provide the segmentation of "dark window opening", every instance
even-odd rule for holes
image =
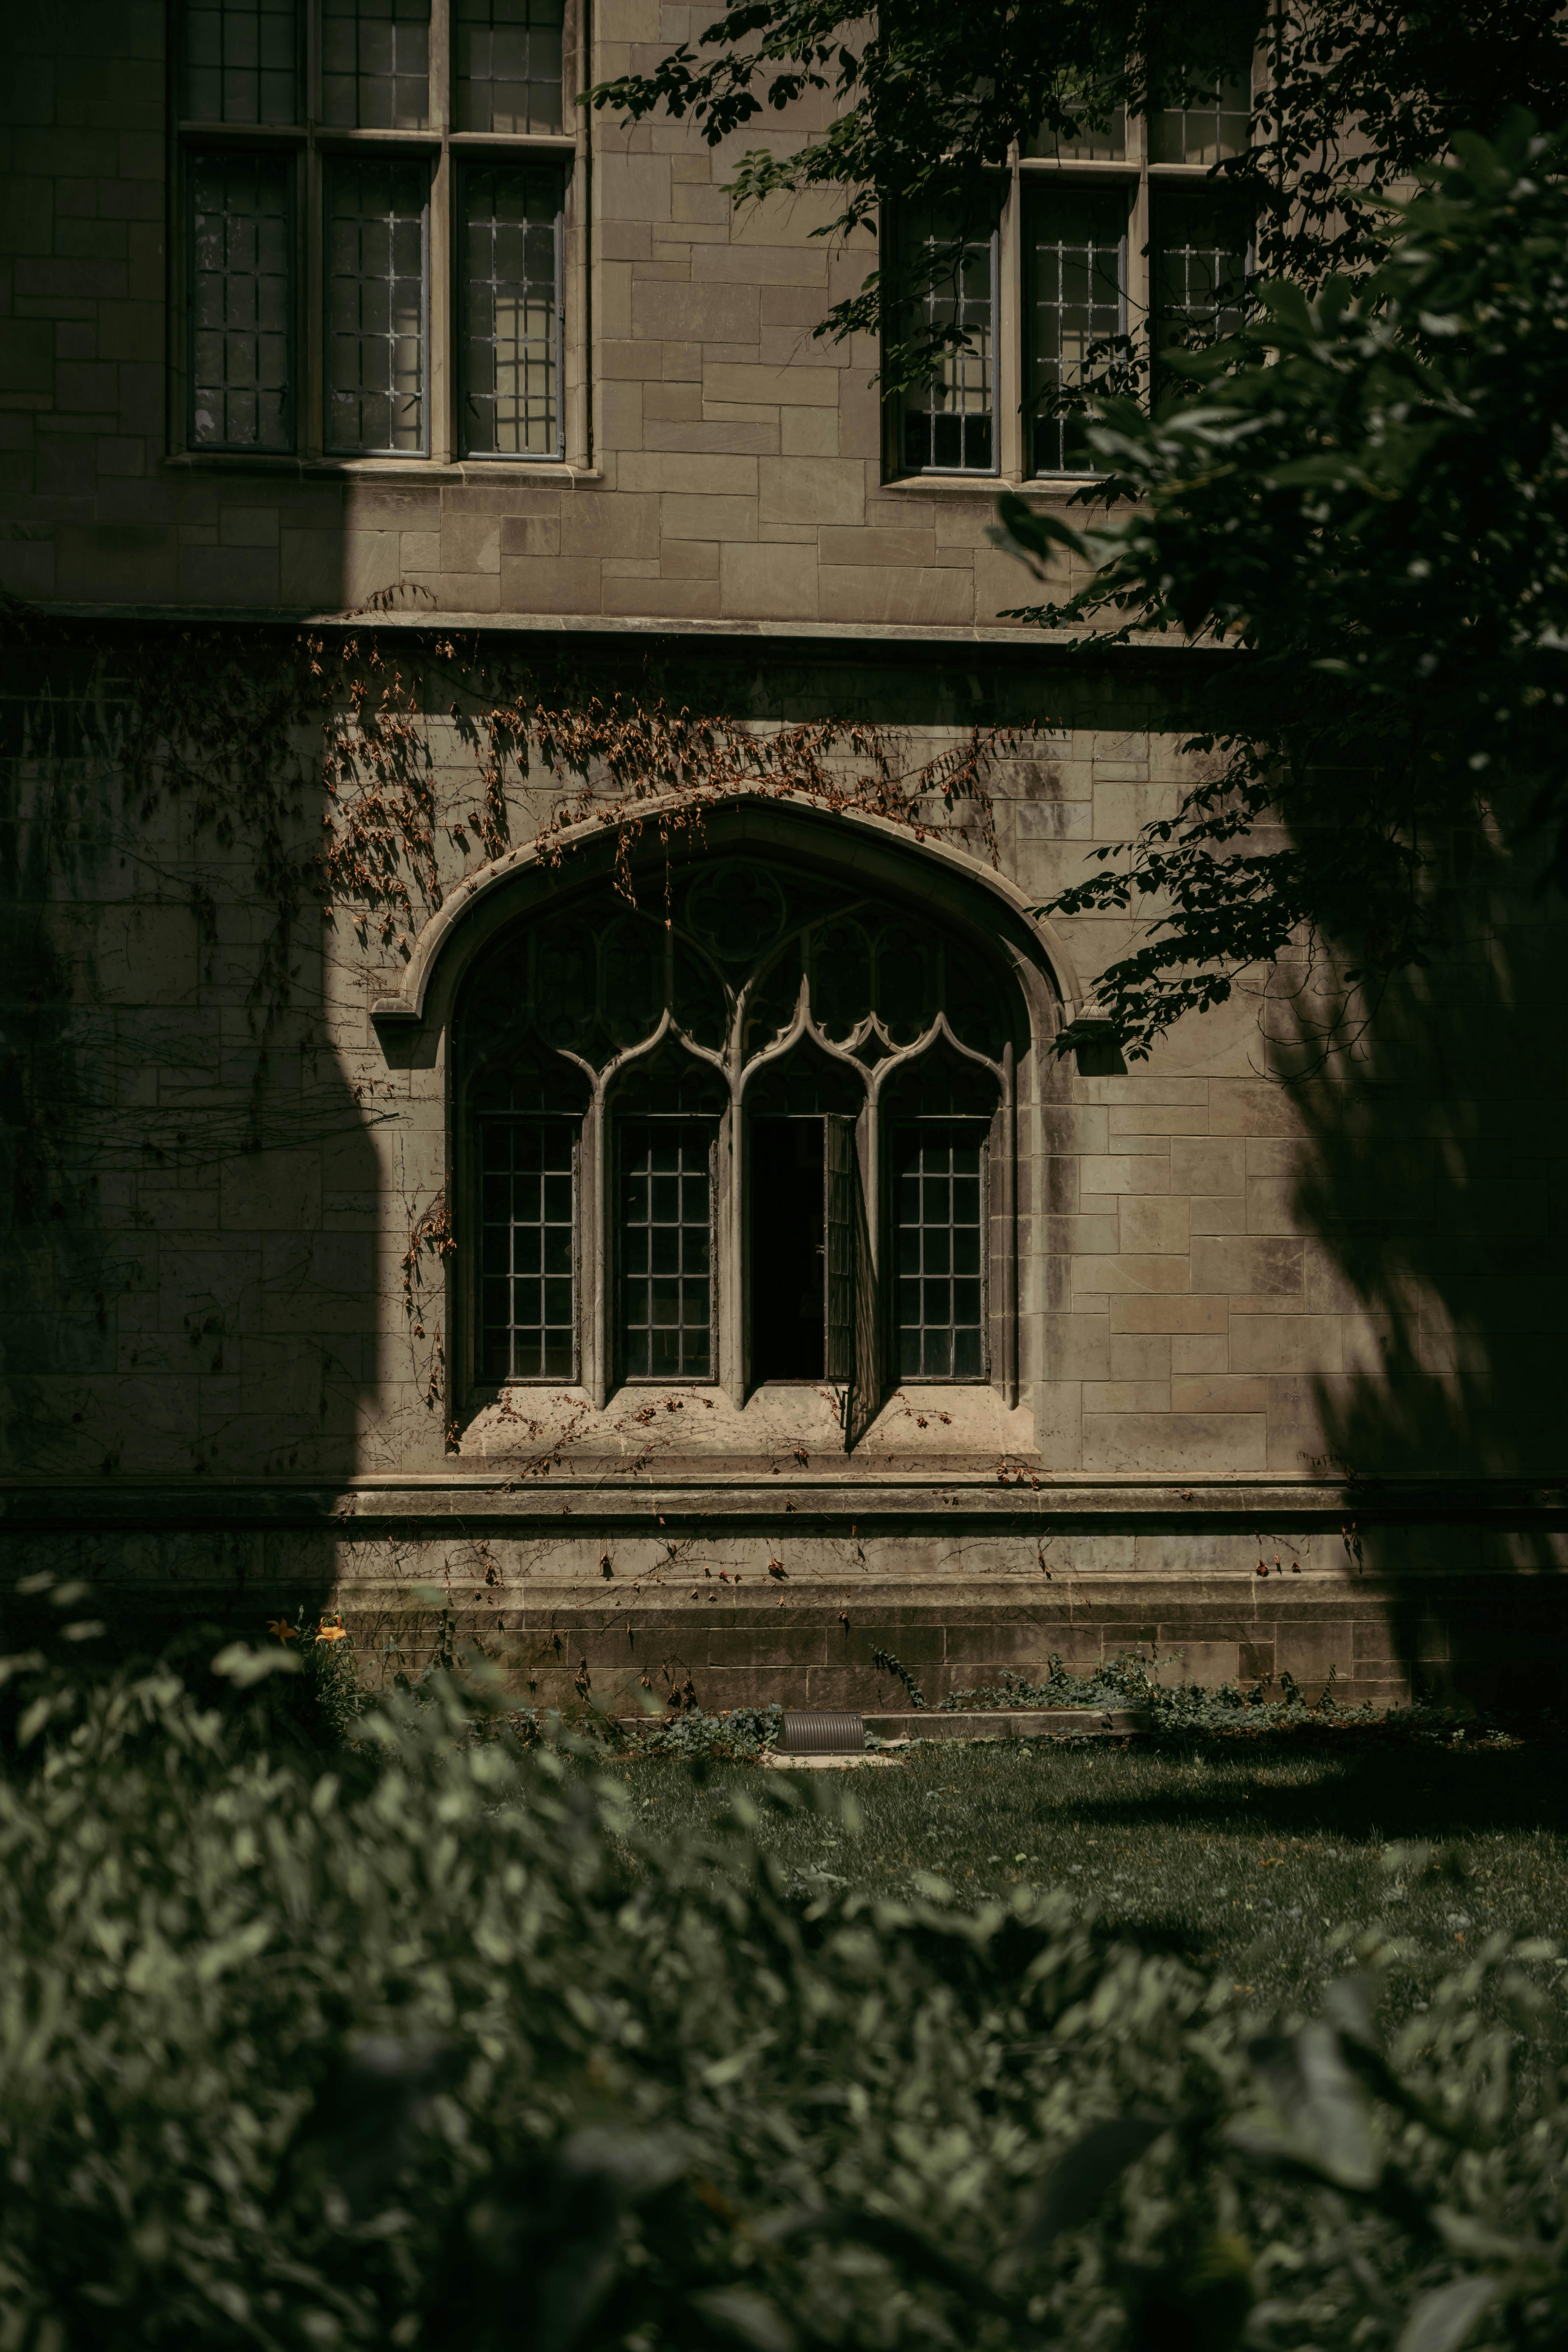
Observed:
[[[481,1123],[481,1365],[486,1381],[553,1379],[570,1381],[576,1378],[575,1247],[575,1125],[564,1118],[485,1120]]]
[[[826,1371],[826,1298],[825,1124],[821,1118],[754,1118],[751,1130],[751,1286],[753,1378],[758,1381],[822,1381]]]
[[[926,1125],[896,1130],[893,1152],[897,1349],[900,1379],[977,1381],[985,1375],[984,1171],[984,1136],[977,1128]]]
[[[711,1124],[654,1119],[626,1122],[621,1129],[622,1203],[622,1306],[626,1378],[633,1380],[709,1380],[711,1376]]]

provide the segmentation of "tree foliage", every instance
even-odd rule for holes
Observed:
[[[1568,117],[1568,43],[1553,0],[981,0],[960,10],[937,0],[900,0],[897,7],[846,7],[837,0],[733,0],[694,42],[680,43],[651,67],[597,85],[586,98],[634,124],[661,111],[693,123],[710,145],[736,142],[777,118],[771,144],[742,150],[730,184],[738,202],[819,190],[832,201],[816,234],[837,243],[915,205],[952,229],[893,268],[879,256],[858,290],[827,310],[813,333],[837,341],[858,330],[882,336],[884,381],[891,387],[920,379],[941,349],[965,342],[964,329],[912,317],[906,298],[952,281],[965,239],[991,226],[1014,147],[1039,154],[1110,123],[1117,107],[1145,112],[1197,100],[1260,46],[1267,68],[1247,147],[1218,167],[1227,182],[1245,186],[1259,218],[1258,266],[1315,287],[1330,270],[1369,266],[1381,249],[1382,196],[1437,155],[1458,129],[1494,130],[1510,105],[1528,106],[1548,121]],[[1138,334],[1114,357],[1118,373],[1142,373],[1147,356]]]
[[[1060,2343],[1210,2351],[1353,2341],[1370,2347],[1555,2343],[1568,2312],[1556,2257],[1565,2123],[1552,2087],[1513,2074],[1511,2028],[1541,2030],[1552,1948],[1498,1939],[1429,1988],[1432,2007],[1393,2053],[1377,2039],[1372,1979],[1347,1981],[1319,2021],[1262,2031],[1193,1967],[1037,1892],[965,1915],[937,1879],[906,1903],[863,1901],[825,1870],[788,1885],[758,1844],[750,1799],[716,1802],[710,1843],[679,1850],[649,1842],[612,1760],[484,1736],[483,1696],[440,1673],[353,1716],[351,1744],[328,1753],[285,1737],[297,1664],[234,1645],[214,1662],[243,1700],[217,1706],[166,1664],[81,1683],[26,1653],[5,1661],[10,1754],[0,1781],[0,2331],[14,2352],[169,2347],[531,2347],[531,2352],[808,2352],[824,2346],[996,2351]],[[768,1803],[822,1806],[852,1845],[855,1810],[776,1778]]]
[[[1202,740],[1224,758],[1179,809],[1054,902],[1059,911],[1144,908],[1154,918],[1141,946],[1101,978],[1101,1001],[1130,1052],[1141,1053],[1172,1019],[1226,997],[1236,971],[1313,937],[1335,944],[1353,999],[1444,950],[1468,850],[1491,822],[1514,836],[1543,826],[1552,871],[1568,877],[1568,793],[1561,754],[1568,674],[1568,190],[1563,183],[1563,143],[1516,115],[1495,144],[1461,131],[1456,157],[1413,202],[1396,206],[1387,258],[1363,281],[1332,276],[1314,299],[1284,280],[1259,288],[1260,318],[1222,344],[1180,360],[1188,394],[1155,410],[1115,401],[1090,428],[1110,519],[1085,532],[1006,499],[1003,517],[1016,541],[1045,558],[1068,541],[1092,575],[1078,595],[1035,609],[1038,621],[1092,629],[1097,646],[1153,632],[1222,648],[1224,730]]]
[[[921,5],[850,14],[805,0],[747,0],[654,67],[590,93],[636,121],[663,106],[718,143],[803,100],[823,110],[822,131],[742,153],[731,184],[740,198],[828,188],[839,202],[818,233],[837,238],[928,203],[953,233],[900,258],[890,244],[857,292],[826,313],[817,333],[879,332],[889,388],[918,380],[963,328],[904,299],[956,278],[963,241],[988,221],[1014,143],[1042,152],[1122,105],[1149,110],[1209,88],[1257,36],[1262,65],[1248,146],[1215,171],[1249,197],[1257,223],[1256,323],[1181,362],[1150,414],[1146,333],[1107,344],[1068,401],[1100,412],[1090,436],[1107,474],[1080,495],[1112,510],[1107,525],[1076,533],[1015,499],[1003,502],[1012,541],[1044,560],[1068,547],[1095,576],[1030,616],[1077,631],[1096,655],[1148,633],[1225,648],[1196,749],[1214,756],[1175,817],[1105,856],[1105,869],[1052,900],[1050,912],[1136,911],[1147,928],[1100,979],[1097,1005],[1135,1058],[1180,1016],[1226,1000],[1240,972],[1331,943],[1338,970],[1324,999],[1296,1013],[1329,1039],[1362,1017],[1388,976],[1438,954],[1478,830],[1531,813],[1552,827],[1558,878],[1564,865],[1554,743],[1559,719],[1563,222],[1560,150],[1521,125],[1521,108],[1551,125],[1568,118],[1568,28],[1552,0],[1290,0],[1270,9],[1075,0],[956,10]],[[1412,206],[1411,185],[1448,152],[1450,164]]]

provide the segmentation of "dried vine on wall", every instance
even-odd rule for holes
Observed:
[[[395,1116],[378,1079],[361,1077],[345,1100],[310,961],[320,950],[357,959],[371,988],[376,963],[406,955],[423,921],[479,867],[524,840],[558,866],[580,841],[615,833],[616,881],[629,893],[637,839],[692,846],[708,810],[736,793],[799,799],[830,813],[868,813],[924,837],[941,825],[994,857],[987,769],[1020,742],[1018,730],[972,729],[931,761],[912,757],[903,731],[868,721],[754,722],[723,709],[694,709],[647,657],[633,671],[621,649],[596,670],[564,658],[529,664],[492,640],[384,626],[371,612],[339,631],[62,623],[39,611],[0,599],[5,695],[16,751],[9,898],[29,912],[10,940],[16,996],[38,1012],[9,1041],[4,1121],[14,1218],[42,1245],[89,1215],[100,1176],[159,1170],[181,1181],[264,1148],[299,1146]],[[172,1036],[159,1053],[188,1055],[177,1116],[130,1070],[106,1073],[68,1052],[58,1008],[91,984],[69,974],[52,926],[57,901],[101,899],[105,887],[77,872],[91,851],[134,873],[108,894],[148,908],[184,906],[192,919],[206,976],[238,966],[249,1047],[245,1077],[208,1085],[200,1050]],[[409,1339],[425,1344],[425,1404],[447,1419],[441,1333],[426,1334],[417,1298],[419,1263],[453,1246],[444,1205],[407,1199]],[[107,1339],[113,1297],[131,1284],[121,1252],[104,1243],[70,1280]],[[284,1040],[333,1085],[280,1080]],[[39,1300],[63,1311],[58,1268]]]

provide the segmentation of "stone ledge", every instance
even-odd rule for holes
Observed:
[[[463,1532],[480,1520],[488,1536],[557,1533],[563,1541],[616,1530],[690,1529],[694,1525],[768,1526],[791,1518],[794,1537],[833,1528],[886,1535],[909,1523],[1063,1534],[1076,1523],[1150,1532],[1162,1525],[1195,1531],[1268,1520],[1304,1527],[1473,1521],[1568,1525],[1568,1483],[1521,1479],[1370,1481],[1355,1486],[1306,1475],[1165,1477],[1038,1473],[1038,1486],[999,1482],[993,1469],[954,1475],[860,1468],[737,1475],[706,1465],[693,1474],[609,1486],[602,1475],[515,1481],[493,1471],[483,1476],[401,1474],[332,1481],[175,1481],[118,1476],[94,1484],[0,1479],[0,1521],[8,1532],[285,1531],[360,1537],[405,1529]]]

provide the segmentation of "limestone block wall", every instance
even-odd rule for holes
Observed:
[[[821,1478],[879,1546],[867,1601],[892,1650],[926,1642],[934,1676],[1182,1634],[1226,1673],[1335,1666],[1381,1692],[1439,1654],[1408,1591],[1430,1581],[1448,1664],[1538,1607],[1540,1649],[1560,1570],[1566,1129],[1559,906],[1492,843],[1464,844],[1446,961],[1386,994],[1372,1027],[1329,1030],[1333,977],[1302,955],[1121,1071],[1036,1055],[1019,1090],[1020,1398],[896,1395],[847,1461],[821,1400],[760,1396],[737,1412],[660,1412],[655,1444],[640,1402],[547,1396],[487,1417],[447,1388],[444,1265],[418,1242],[451,1165],[443,1035],[399,1057],[371,1008],[401,983],[432,904],[395,940],[312,914],[281,939],[248,808],[199,822],[188,797],[132,793],[117,757],[116,614],[177,629],[194,614],[260,647],[259,625],[384,602],[387,629],[483,627],[495,657],[748,720],[864,719],[899,730],[910,769],[984,725],[1021,730],[989,769],[985,805],[916,809],[932,837],[1037,906],[1194,782],[1197,666],[1153,654],[1086,667],[1001,616],[1037,586],[986,540],[994,487],[886,478],[872,350],[814,341],[810,330],[870,257],[833,249],[805,204],[736,215],[721,186],[734,159],[677,125],[583,124],[570,204],[572,379],[587,392],[564,466],[198,457],[182,446],[168,364],[180,328],[166,257],[172,142],[163,9],[68,0],[13,27],[0,121],[0,587],[52,614],[58,635],[7,663],[0,701],[0,983],[7,1286],[0,1318],[0,1478],[16,1555],[241,1612],[265,1589],[357,1597],[366,1622],[428,1622],[411,1595],[442,1584],[451,1547],[391,1510],[374,1555],[342,1538],[341,1514],[382,1485],[448,1497],[463,1526],[495,1505],[497,1575],[538,1581],[503,1612],[482,1572],[465,1608],[487,1637],[618,1643],[596,1561],[619,1538],[588,1496],[639,1493],[689,1530],[744,1488],[748,1548],[791,1563],[778,1599],[638,1596],[667,1649],[732,1692],[864,1671],[839,1652],[849,1553],[797,1551]],[[441,893],[482,892],[471,740],[439,698],[426,724]],[[584,79],[618,72],[706,22],[702,10],[611,0]],[[1063,992],[1084,991],[1135,931],[1120,917],[1059,926]],[[956,1516],[1008,1497],[995,1558],[930,1547],[925,1502]],[[302,740],[304,785],[281,813],[280,854],[304,865],[326,811]],[[554,789],[537,774],[511,795],[511,843],[523,848],[551,815]],[[1049,1497],[1089,1514],[1040,1597]],[[1311,1562],[1257,1580],[1274,1539],[1313,1542]],[[1335,1626],[1327,1653],[1258,1627]]]
[[[814,341],[812,331],[833,302],[858,288],[875,254],[813,237],[822,209],[802,200],[736,211],[723,186],[743,145],[788,141],[782,118],[710,152],[688,122],[622,127],[603,114],[581,121],[568,207],[568,375],[588,389],[563,464],[210,455],[186,447],[170,368],[184,329],[167,236],[174,173],[164,8],[155,0],[68,0],[17,20],[0,118],[0,589],[48,603],[137,610],[332,614],[383,594],[426,614],[545,616],[583,625],[808,624],[967,633],[1038,593],[1023,564],[989,546],[994,484],[885,480],[875,344]],[[702,15],[657,0],[617,0],[595,9],[595,48],[579,61],[584,83],[646,63]]]

